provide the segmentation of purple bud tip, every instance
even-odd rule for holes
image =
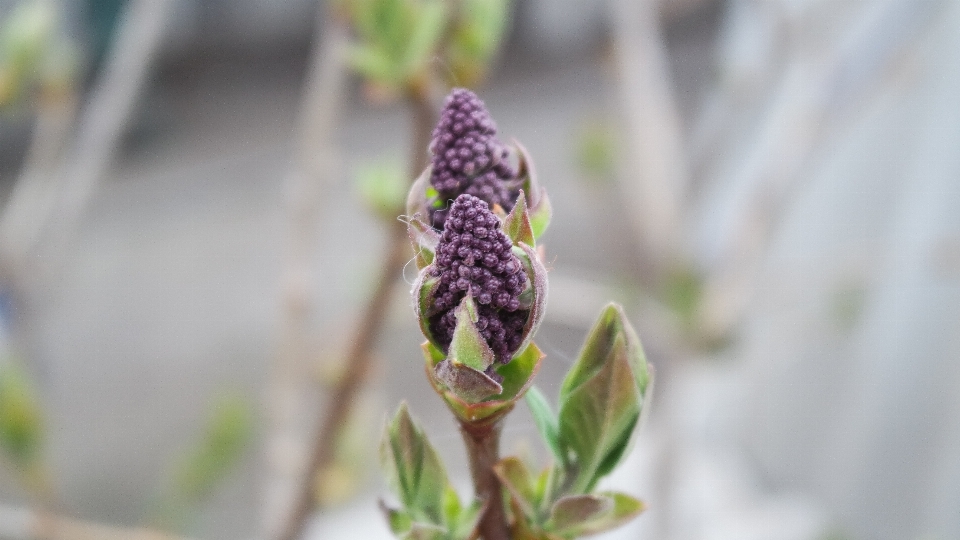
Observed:
[[[518,193],[515,183],[517,172],[504,158],[507,154],[507,148],[498,140],[496,126],[484,104],[472,91],[458,87],[448,95],[433,133],[430,149],[432,153],[432,169],[431,184],[437,190],[441,202],[451,201],[461,194],[471,194],[491,205],[499,205],[507,211],[512,208]],[[448,214],[448,209],[442,208],[432,211],[431,218],[435,227],[442,229]]]
[[[487,203],[472,195],[464,194],[456,198],[449,211],[436,253],[433,272],[440,282],[434,297],[434,307],[438,313],[430,319],[431,330],[436,340],[445,348],[450,344],[456,324],[455,310],[469,290],[477,304],[479,317],[476,326],[493,351],[497,360],[502,363],[508,362],[521,343],[529,311],[519,309],[519,297],[528,282],[520,261],[511,251],[512,243],[502,231],[500,220],[491,212]]]

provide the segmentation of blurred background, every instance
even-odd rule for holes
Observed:
[[[504,142],[516,137],[530,152],[555,210],[545,241],[550,278],[549,310],[537,340],[547,356],[537,384],[552,397],[592,321],[609,299],[625,304],[657,372],[656,393],[633,454],[609,483],[646,501],[650,509],[635,522],[602,538],[676,540],[944,540],[960,538],[960,61],[960,3],[955,0],[339,0],[2,0],[0,12],[0,538],[145,538],[154,531],[205,539],[273,538],[288,518],[312,447],[329,433],[315,426],[361,357],[360,388],[313,486],[322,510],[311,517],[304,538],[390,538],[375,501],[386,493],[376,466],[380,426],[402,399],[422,421],[465,496],[470,482],[456,425],[423,376],[419,333],[406,296],[416,267],[387,263],[406,187],[427,156],[419,134],[450,86],[470,86],[486,101]],[[503,450],[547,460],[525,407],[508,419]],[[404,15],[396,33],[386,14],[394,3]],[[373,312],[383,316],[372,334],[358,330]]]

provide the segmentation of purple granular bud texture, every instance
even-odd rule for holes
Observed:
[[[506,211],[511,210],[518,193],[515,183],[517,172],[507,161],[508,151],[496,136],[496,125],[481,100],[471,91],[459,87],[448,95],[430,144],[432,156],[432,167],[431,184],[438,191],[440,202],[447,203],[463,193],[472,195],[492,205],[499,205]],[[431,210],[431,219],[434,226],[441,230],[449,212],[447,204],[442,204],[440,208]]]
[[[438,342],[445,348],[449,346],[456,324],[455,310],[469,290],[476,303],[479,317],[476,326],[493,351],[497,361],[507,363],[519,347],[529,311],[520,309],[519,297],[528,282],[519,259],[511,252],[512,242],[502,231],[499,219],[491,212],[487,203],[474,196],[465,194],[458,196],[449,210],[440,242],[437,247],[433,273],[440,281],[433,300],[434,315],[430,320],[431,331]]]

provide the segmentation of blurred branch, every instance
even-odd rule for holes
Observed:
[[[283,540],[294,540],[299,537],[316,502],[314,493],[323,492],[322,483],[325,479],[322,473],[333,463],[337,442],[355,405],[355,398],[370,370],[373,349],[381,333],[391,298],[408,255],[406,225],[398,220],[391,222],[388,242],[388,253],[383,261],[380,274],[373,293],[362,313],[348,353],[344,361],[345,371],[330,395],[325,413],[316,431],[316,442],[305,474],[287,527],[279,538]],[[415,177],[426,164],[427,155],[424,150],[428,145],[435,118],[434,108],[427,93],[413,91],[409,97],[414,120],[410,177]]]
[[[303,467],[310,433],[306,431],[302,418],[308,387],[304,373],[314,359],[309,322],[317,293],[311,289],[313,257],[317,239],[317,229],[325,188],[336,174],[337,158],[335,130],[344,99],[347,76],[345,57],[349,41],[348,27],[335,11],[332,3],[319,7],[314,42],[300,106],[300,121],[292,166],[286,178],[289,227],[287,260],[281,280],[283,293],[280,345],[272,371],[269,392],[271,431],[268,437],[268,471],[264,523],[267,538],[276,537],[285,525],[284,520],[295,503],[294,498],[304,478],[313,478],[313,472]]]
[[[134,0],[126,5],[110,55],[81,115],[74,145],[55,182],[56,187],[50,195],[37,200],[30,211],[19,212],[25,222],[10,229],[17,233],[6,239],[10,252],[25,258],[28,253],[35,248],[49,221],[50,254],[59,254],[73,233],[85,207],[112,161],[144,83],[162,42],[163,31],[174,0]],[[32,222],[26,222],[27,215]]]
[[[17,507],[0,506],[0,538],[15,540],[179,540],[189,540],[189,539],[143,528],[126,528],[79,520],[73,518],[45,513]]]
[[[719,254],[710,266],[698,323],[705,341],[718,341],[726,337],[740,320],[751,298],[771,235],[791,196],[802,184],[804,166],[823,139],[822,135],[830,117],[876,85],[890,64],[898,59],[898,52],[916,36],[918,28],[937,10],[935,2],[864,4],[857,18],[861,21],[824,53],[806,49],[796,42],[780,85],[749,149],[732,170],[736,183],[724,178],[715,179],[718,189],[733,190],[734,210],[730,224],[726,223]],[[713,196],[717,193],[708,191],[705,196]]]
[[[620,95],[628,143],[628,169],[619,175],[623,199],[630,207],[628,211],[642,247],[652,262],[655,275],[660,274],[681,256],[684,233],[682,205],[688,183],[688,170],[683,148],[680,118],[673,95],[672,83],[664,45],[659,26],[658,3],[653,1],[609,0],[609,13],[619,77]]]

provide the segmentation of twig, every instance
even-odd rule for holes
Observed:
[[[322,491],[323,476],[316,477],[316,473],[326,470],[334,461],[337,442],[353,410],[356,396],[370,370],[373,348],[382,331],[384,321],[395,286],[408,256],[405,224],[398,220],[391,223],[388,241],[389,251],[383,263],[375,290],[363,312],[350,349],[344,361],[346,369],[330,396],[327,409],[316,432],[316,442],[289,520],[278,540],[296,540],[302,532],[308,518],[316,503],[314,493]],[[410,177],[414,178],[426,164],[426,151],[434,122],[434,110],[426,89],[420,90],[414,89],[409,97],[413,118],[413,130],[411,172]]]
[[[0,538],[32,540],[190,540],[184,537],[176,536],[145,528],[127,528],[80,520],[58,515],[21,508],[5,506],[0,506]]]
[[[461,422],[460,429],[467,451],[470,469],[477,497],[486,505],[479,524],[480,536],[485,540],[510,540],[511,536],[503,503],[501,485],[492,468],[499,460],[499,442],[503,422],[499,420],[492,424],[478,426]]]
[[[304,373],[313,358],[310,322],[316,295],[310,285],[318,225],[325,188],[336,175],[337,155],[334,134],[345,93],[347,74],[344,58],[348,39],[347,27],[328,2],[318,8],[314,43],[300,105],[300,121],[293,160],[286,179],[289,228],[287,259],[281,280],[283,297],[280,342],[272,369],[268,393],[270,432],[267,438],[267,474],[264,505],[264,533],[267,538],[276,537],[281,531],[304,473],[303,466],[311,434],[304,428],[303,411],[313,409],[306,404],[307,385]]]
[[[630,174],[624,175],[620,183],[627,202],[635,206],[629,210],[635,230],[656,275],[683,253],[680,248],[684,239],[682,206],[689,177],[682,141],[680,118],[673,95],[665,48],[660,33],[656,1],[610,0],[609,9],[618,68],[620,92],[629,144]]]
[[[51,222],[49,253],[62,253],[64,246],[74,231],[83,211],[112,161],[135,105],[160,46],[168,17],[171,12],[173,0],[134,0],[124,9],[117,35],[104,69],[81,116],[75,145],[68,160],[60,172],[64,177],[58,200],[50,200],[36,208],[35,226],[25,230],[24,236],[18,239],[19,251],[26,252],[36,245],[46,223]]]

